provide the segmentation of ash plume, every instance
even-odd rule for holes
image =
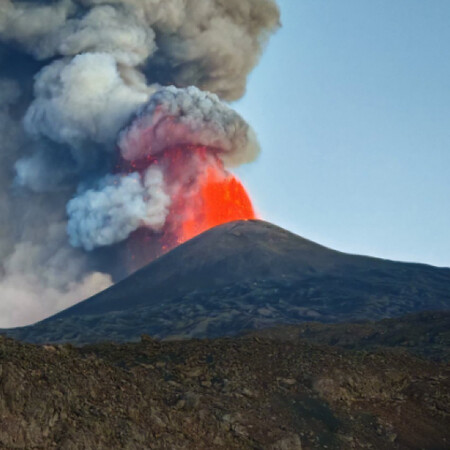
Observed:
[[[220,101],[217,95],[202,91],[193,86],[185,89],[179,89],[172,86],[160,90],[150,98],[149,102],[139,111],[129,127],[122,131],[119,137],[118,144],[123,158],[128,161],[138,160],[148,157],[156,156],[166,148],[184,144],[197,145],[214,148],[218,150],[220,157],[231,165],[237,165],[252,161],[259,152],[259,147],[252,129],[236,112]]]
[[[246,79],[258,60],[267,40],[279,25],[279,10],[273,0],[0,0],[0,327],[20,326],[39,320],[103,289],[126,274],[118,261],[120,243],[141,226],[159,233],[170,215],[171,194],[182,186],[167,175],[164,165],[133,168],[137,160],[157,158],[169,147],[198,145],[214,149],[214,155],[227,167],[250,162],[259,151],[254,133],[247,123],[224,103],[241,97],[245,91]],[[186,174],[198,174],[198,168],[186,167]]]

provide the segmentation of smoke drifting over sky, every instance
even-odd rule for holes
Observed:
[[[215,149],[217,158],[227,167],[251,161],[258,154],[258,145],[250,126],[223,102],[240,98],[244,94],[247,75],[256,64],[267,39],[279,25],[279,11],[273,0],[66,0],[19,1],[1,0],[0,8],[0,327],[25,325],[54,313],[105,288],[124,273],[115,263],[121,242],[141,226],[157,232],[163,227],[169,213],[171,188],[165,181],[162,167],[151,166],[139,171],[117,169],[118,159],[128,162],[156,157],[167,148],[179,145],[202,145]]]

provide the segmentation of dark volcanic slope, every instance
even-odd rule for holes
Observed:
[[[72,315],[95,314],[132,308],[136,306],[153,304],[161,300],[185,295],[194,291],[214,291],[228,286],[272,281],[283,284],[283,280],[298,281],[331,275],[340,277],[356,266],[369,262],[376,265],[379,261],[366,258],[357,258],[330,250],[273,225],[259,221],[248,221],[231,223],[214,228],[184,244],[136,273],[117,285],[63,312],[55,317],[66,317]],[[446,279],[450,282],[450,272]]]
[[[442,312],[433,311],[407,315],[394,319],[386,319],[376,322],[368,322],[329,324],[323,324],[315,322],[310,322],[297,325],[286,325],[278,327],[252,331],[245,336],[259,337],[281,341],[293,341],[304,340],[318,344],[325,344],[350,350],[370,351],[388,348],[406,352],[437,361],[444,361],[450,364],[450,311]]]
[[[418,264],[401,263],[337,252],[304,239],[278,227],[261,221],[232,222],[210,230],[172,251],[113,287],[34,326],[8,331],[11,336],[36,342],[51,341],[93,342],[104,339],[124,340],[135,339],[143,332],[159,337],[211,337],[235,334],[247,329],[256,329],[282,323],[297,323],[306,321],[335,322],[382,319],[425,310],[447,310],[450,305],[450,270]]]

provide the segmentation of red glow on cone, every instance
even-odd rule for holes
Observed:
[[[162,168],[166,185],[169,190],[171,201],[169,212],[164,229],[157,233],[144,229],[137,230],[129,240],[128,248],[132,256],[131,268],[135,270],[178,245],[213,227],[233,221],[255,219],[256,215],[249,196],[241,182],[225,168],[215,149],[202,146],[185,145],[169,149],[155,157],[144,159],[121,165],[120,171],[132,172],[136,171],[143,172],[152,165],[157,165]]]
[[[199,189],[193,201],[185,206],[186,211],[185,216],[185,220],[181,222],[180,232],[178,238],[179,243],[184,242],[209,229],[218,225],[237,220],[255,219],[255,213],[252,204],[248,195],[240,181],[234,176],[224,171],[209,167],[205,174],[199,182]]]

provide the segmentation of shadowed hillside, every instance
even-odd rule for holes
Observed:
[[[316,244],[271,224],[260,221],[246,221],[226,224],[212,229],[180,246],[111,288],[33,326],[6,331],[10,336],[34,342],[62,342],[85,343],[106,340],[124,341],[135,340],[143,333],[162,338],[215,337],[238,334],[244,330],[265,328],[280,324],[313,321],[327,323],[382,319],[428,310],[447,310],[450,306],[450,269],[440,268],[419,264],[403,263],[341,253]]]

